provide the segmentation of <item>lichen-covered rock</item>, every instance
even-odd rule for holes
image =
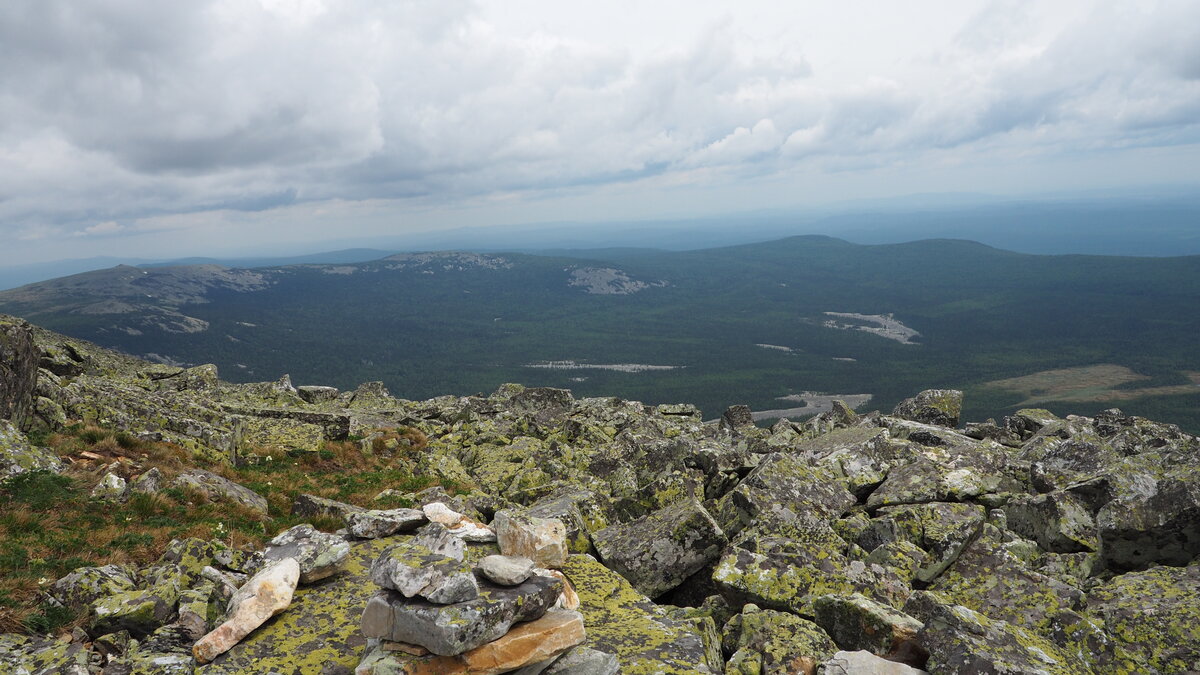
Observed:
[[[930,587],[949,602],[967,607],[991,618],[1005,621],[1041,635],[1049,635],[1052,623],[1062,610],[1079,610],[1084,596],[1078,589],[1036,572],[1002,546],[1004,533],[989,525],[983,532]]]
[[[525,512],[528,516],[558,520],[563,523],[566,529],[567,546],[570,553],[589,553],[592,547],[591,535],[609,525],[608,502],[591,490],[567,487],[554,492],[533,503]]]
[[[125,496],[127,488],[127,483],[125,479],[115,473],[109,472],[104,475],[91,492],[91,497],[98,500],[105,501],[120,501]]]
[[[49,450],[35,447],[30,445],[26,436],[10,420],[0,419],[0,479],[30,471],[42,470],[56,472],[62,472],[63,463]]]
[[[339,520],[345,520],[349,514],[361,512],[365,510],[361,507],[309,494],[300,494],[294,500],[290,511],[292,515],[307,518],[321,517]]]
[[[543,671],[543,675],[618,675],[620,671],[619,661],[615,655],[580,646],[572,649],[557,659]]]
[[[873,551],[879,546],[899,541],[908,541],[920,547],[927,555],[916,572],[916,578],[924,583],[932,581],[954,562],[963,549],[973,540],[986,521],[987,510],[981,505],[941,502],[881,508],[877,516],[859,538],[857,543],[868,551]]]
[[[821,675],[928,675],[927,672],[902,663],[886,660],[867,651],[839,651],[834,657],[824,663],[819,671]]]
[[[1057,648],[1047,640],[1007,622],[991,619],[965,607],[948,603],[932,592],[916,591],[903,608],[906,613],[923,622],[924,626],[917,636],[917,643],[930,654],[926,668],[933,673],[993,673],[997,675],[1012,675],[1043,672],[1048,675],[1082,675],[1092,670],[1081,660]]]
[[[150,633],[171,621],[175,618],[180,589],[177,584],[163,583],[146,590],[132,590],[105,596],[93,602],[91,613],[92,617],[91,630],[95,635],[102,635],[119,630],[126,630],[136,636],[142,636]]]
[[[442,675],[495,675],[512,672],[542,672],[555,658],[584,641],[585,630],[582,616],[576,612],[551,609],[538,619],[517,625],[501,637],[456,656],[434,656],[422,657],[378,649],[368,654],[355,671],[355,675],[429,675],[435,673]],[[530,667],[532,671],[520,670]]]
[[[676,587],[690,576],[718,558],[727,541],[719,526],[699,502],[689,501],[676,504],[625,524],[613,525],[593,535],[593,540],[603,562],[629,580],[638,591],[654,598]]]
[[[0,420],[10,420],[16,428],[22,428],[33,404],[38,377],[39,355],[33,336],[33,329],[27,322],[9,317],[0,317]]]
[[[753,603],[763,607],[790,611],[806,616],[813,616],[813,602],[822,595],[848,595],[859,592],[892,606],[902,605],[910,592],[909,585],[879,566],[869,566],[860,561],[851,561],[834,552],[801,547],[757,553],[734,547],[722,556],[713,573],[713,578],[721,592],[732,604]]]
[[[159,492],[162,488],[164,484],[165,478],[162,472],[156,467],[152,467],[128,482],[128,490],[129,494],[153,494]]]
[[[398,533],[412,531],[429,521],[423,511],[409,508],[398,508],[387,510],[362,510],[346,513],[344,519],[350,534],[355,537],[371,539],[389,536]]]
[[[478,568],[480,573],[490,581],[499,585],[512,586],[522,583],[534,573],[535,566],[533,562],[527,558],[516,556],[495,555],[483,558],[480,562]]]
[[[760,609],[753,605],[747,605],[740,616],[737,638],[731,645],[733,653],[725,668],[728,673],[772,675],[815,674],[817,666],[835,654],[839,647],[817,624],[790,613]]]
[[[856,500],[839,478],[828,471],[818,469],[802,458],[784,453],[776,453],[769,456],[732,491],[720,500],[714,514],[723,531],[731,537],[753,524],[763,534],[786,536],[790,534],[788,526],[799,515],[811,515],[817,521],[832,520],[841,516]]]
[[[87,567],[79,568],[56,581],[49,588],[47,594],[57,602],[67,607],[78,608],[90,606],[93,602],[102,597],[135,590],[137,574],[135,570],[128,566],[112,564],[99,567]]]
[[[341,570],[349,554],[350,546],[345,540],[338,536],[321,532],[308,524],[302,524],[293,527],[275,537],[269,542],[264,554],[265,559],[272,562],[290,558],[296,559],[300,566],[300,583],[305,584],[312,583],[335,574]]]
[[[178,475],[171,483],[172,487],[191,489],[200,492],[213,501],[224,501],[238,504],[244,507],[264,514],[268,513],[268,501],[260,495],[245,487],[211,472],[199,469],[190,469]]]
[[[1008,528],[1024,537],[1035,540],[1045,551],[1064,553],[1095,551],[1099,546],[1095,522],[1091,514],[1079,498],[1068,492],[1054,492],[1046,494],[1019,497],[1008,502],[1004,509]]]
[[[911,644],[922,627],[921,622],[888,606],[875,602],[859,593],[847,596],[828,595],[819,597],[814,603],[814,620],[841,648],[853,651],[865,650],[878,655],[893,654],[907,649],[907,644]]]
[[[580,611],[583,615],[587,632],[586,647],[617,656],[623,675],[714,675],[719,672],[719,664],[713,669],[706,660],[706,649],[700,634],[692,624],[668,617],[666,611],[639,593],[622,577],[587,555],[571,555],[562,569],[580,596]]]
[[[536,575],[521,585],[507,588],[480,581],[478,596],[472,600],[446,605],[436,604],[422,600],[410,600],[394,590],[383,590],[371,597],[362,616],[362,633],[368,637],[419,645],[438,655],[451,657],[502,637],[514,623],[537,619],[553,606],[561,593],[562,585],[559,580]]]
[[[926,424],[931,424],[953,428],[958,424],[961,413],[963,393],[957,390],[926,390],[921,392],[915,397],[904,400],[895,407],[892,414],[897,417]]]
[[[470,565],[460,560],[432,552],[427,549],[406,542],[387,548],[371,567],[371,579],[380,587],[396,591],[407,598],[418,596],[437,604],[448,604],[464,602],[478,598],[480,590]]]
[[[193,655],[198,663],[207,663],[228,650],[274,615],[278,614],[289,606],[301,575],[299,563],[294,558],[286,558],[268,565],[241,587],[231,600],[224,622],[193,645]]]
[[[1124,574],[1093,590],[1087,598],[1087,614],[1100,622],[1112,640],[1096,653],[1097,669],[1104,672],[1189,672],[1200,668],[1200,562],[1186,567],[1156,567],[1143,571]]]
[[[541,518],[511,511],[501,511],[496,514],[492,524],[495,530],[498,544],[502,554],[529,558],[538,566],[548,568],[558,568],[564,563],[568,552],[566,537],[566,529],[563,523],[556,519]]]
[[[1200,555],[1200,466],[1192,464],[1183,466],[1160,478],[1145,475],[1136,490],[1129,490],[1100,509],[1096,517],[1100,540],[1100,555],[1106,566],[1117,571],[1142,568],[1152,564],[1185,565]]]
[[[75,642],[64,642],[57,639],[27,636],[15,634],[0,634],[0,671],[17,675],[90,675],[88,653],[82,644]]]

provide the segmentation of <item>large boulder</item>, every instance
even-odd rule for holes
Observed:
[[[909,651],[917,634],[923,626],[919,621],[893,608],[876,602],[860,594],[854,594],[847,596],[825,595],[814,601],[815,622],[841,647],[850,650],[865,650],[878,655],[889,655]]]
[[[193,490],[202,494],[207,498],[213,501],[233,503],[264,515],[268,513],[268,502],[264,497],[243,486],[211,472],[199,469],[190,469],[178,475],[171,483],[172,487]]]
[[[317,531],[312,525],[304,524],[295,526],[273,538],[264,552],[265,559],[272,562],[294,557],[300,565],[300,583],[305,584],[312,583],[337,573],[343,568],[350,551],[350,546],[342,537]]]
[[[34,401],[38,375],[39,354],[34,342],[32,327],[26,322],[8,317],[0,317],[0,420],[10,420],[17,428],[23,428]]]
[[[661,673],[665,675],[714,675],[722,670],[720,663],[712,663],[702,635],[693,623],[670,617],[665,609],[653,603],[629,584],[623,577],[586,555],[571,555],[562,569],[574,586],[580,598],[580,611],[584,616],[587,635],[585,646],[618,657],[622,673]]]
[[[1098,672],[1192,672],[1200,662],[1200,562],[1186,567],[1156,567],[1143,571],[1124,574],[1093,590],[1087,598],[1087,614],[1102,623],[1111,640],[1095,653]]]
[[[61,460],[48,449],[31,446],[25,435],[10,420],[0,419],[0,480],[22,473],[39,470],[61,472],[64,466]]]
[[[813,603],[822,595],[850,595],[857,592],[892,606],[902,605],[910,592],[908,583],[895,576],[883,567],[850,560],[840,554],[804,546],[795,546],[788,542],[765,542],[761,552],[754,552],[733,546],[724,553],[715,568],[712,577],[722,595],[733,605],[752,603],[762,607],[790,611],[809,617],[814,616]]]
[[[498,545],[503,555],[526,557],[544,568],[558,568],[564,563],[568,552],[565,527],[561,520],[538,517],[505,510],[496,513],[492,526],[495,531]]]
[[[718,558],[727,541],[719,526],[699,502],[684,501],[624,524],[614,525],[594,534],[593,540],[603,562],[629,580],[637,590],[651,597],[656,597],[676,587],[686,579]]]
[[[957,426],[961,413],[963,393],[957,390],[926,390],[921,392],[915,397],[906,399],[897,405],[893,411],[893,416],[917,422],[953,428]]]
[[[1158,478],[1149,473],[1142,473],[1135,489],[1129,490],[1100,509],[1096,518],[1099,533],[1101,558],[1108,568],[1118,571],[1143,568],[1152,564],[1185,565],[1200,555],[1200,466],[1191,463]]]
[[[1069,492],[1060,492],[1039,495],[1023,496],[1009,501],[1005,508],[1006,519],[1008,529],[1034,541],[1044,550],[1059,553],[1072,553],[1098,550],[1099,544],[1094,518],[1080,498]]]
[[[1057,648],[1047,640],[1037,636],[1016,625],[992,619],[965,607],[949,603],[931,592],[917,590],[905,605],[904,612],[923,622],[924,626],[917,636],[917,641],[929,655],[926,669],[934,673],[992,673],[996,675],[1013,675],[1043,672],[1048,675],[1082,675],[1093,671],[1078,658]]]
[[[789,675],[796,674],[813,675],[819,665],[837,652],[838,646],[820,627],[812,622],[790,613],[760,609],[753,605],[747,605],[739,615],[734,618],[726,628],[725,646],[732,654],[726,666],[727,673],[759,673],[763,675]]]

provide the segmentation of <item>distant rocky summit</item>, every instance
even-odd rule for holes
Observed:
[[[377,382],[349,391],[279,381],[236,385],[223,382],[212,365],[185,369],[148,363],[0,316],[0,477],[64,469],[60,458],[28,441],[79,420],[176,445],[211,466],[249,462],[260,447],[319,453],[326,443],[369,438],[383,429],[417,429],[428,441],[413,459],[418,471],[467,488],[404,493],[408,507],[384,509],[298,494],[291,511],[295,518],[342,526],[327,533],[307,523],[285,529],[258,550],[235,549],[218,539],[174,540],[152,566],[86,566],[44,585],[46,600],[86,612],[86,623],[65,635],[0,634],[0,671],[14,673],[359,675],[511,672],[526,675],[872,673],[1180,673],[1200,671],[1200,441],[1177,428],[1110,410],[1091,418],[1020,409],[999,421],[960,423],[961,392],[923,391],[888,413],[857,414],[842,404],[807,421],[759,428],[744,405],[707,424],[691,404],[649,405],[612,398],[575,398],[566,390],[505,385],[489,396],[445,396],[425,401],[395,399]],[[196,490],[250,511],[270,508],[259,495],[210,471],[190,467],[166,484],[149,471],[115,471],[97,485],[96,505],[166,489]]]

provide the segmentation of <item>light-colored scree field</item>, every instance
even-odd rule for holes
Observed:
[[[916,344],[912,339],[920,337],[920,333],[895,319],[893,314],[869,315],[856,313],[836,312],[827,311],[823,314],[836,318],[824,321],[822,325],[829,328],[844,330],[857,330],[870,333],[905,344]]]

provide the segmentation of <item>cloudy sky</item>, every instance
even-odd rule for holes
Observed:
[[[1022,193],[1196,181],[1200,158],[1200,3],[1193,0],[946,0],[805,2],[680,0],[584,2],[537,0],[4,0],[0,5],[0,265],[103,254],[174,256],[260,251],[266,246],[474,225],[679,217],[929,192]]]

